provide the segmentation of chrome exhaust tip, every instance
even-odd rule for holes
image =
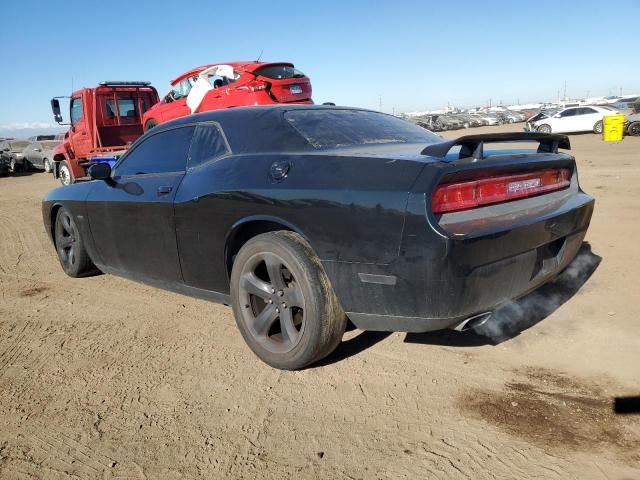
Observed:
[[[464,331],[483,325],[491,316],[493,312],[484,312],[467,318],[457,325],[451,328],[456,331]]]

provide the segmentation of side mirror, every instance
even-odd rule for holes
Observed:
[[[90,167],[88,172],[90,177],[94,180],[111,181],[111,167],[106,163],[96,163]]]
[[[55,98],[51,100],[51,106],[55,121],[60,124],[63,120],[60,108],[59,100]]]

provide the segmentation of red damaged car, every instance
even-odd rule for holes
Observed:
[[[194,113],[240,106],[265,105],[283,103],[291,103],[312,104],[312,89],[310,79],[303,73],[296,69],[292,63],[276,62],[245,61],[222,64],[213,64],[197,67],[183,74],[171,81],[172,89],[163,99],[144,114],[143,121],[145,131],[167,121]]]

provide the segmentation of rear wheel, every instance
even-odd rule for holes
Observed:
[[[240,250],[234,262],[231,278],[231,294],[234,313],[238,327],[245,340],[254,353],[266,363],[276,368],[289,370],[302,368],[326,356],[334,350],[343,336],[346,326],[346,317],[337,299],[326,274],[319,260],[306,241],[298,234],[286,230],[259,235],[248,241]]]
[[[66,274],[72,277],[83,277],[97,273],[97,269],[90,258],[87,252],[77,227],[70,213],[65,208],[61,208],[57,213],[54,234],[56,250],[61,265]]]
[[[593,132],[596,134],[602,134],[603,130],[603,122],[601,121],[597,121],[599,122],[596,122],[593,128]]]
[[[16,162],[14,158],[11,158],[9,165],[9,170],[11,173],[15,173],[17,171],[18,167]]]
[[[544,124],[537,127],[537,131],[541,133],[551,133],[552,131],[551,127],[549,125],[545,124]]]
[[[151,119],[146,122],[144,130],[145,130],[145,132],[157,126],[157,122],[153,119]]]
[[[629,136],[640,136],[640,121],[636,121],[629,124],[627,132]]]
[[[50,173],[52,172],[52,168],[51,163],[49,159],[45,158],[44,160],[43,158],[43,166],[44,170],[46,173]]]
[[[74,181],[69,165],[66,161],[62,161],[59,166],[59,178],[62,185],[66,186],[72,184]]]

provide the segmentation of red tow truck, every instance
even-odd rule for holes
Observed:
[[[155,88],[146,82],[104,81],[94,88],[84,88],[72,93],[71,97],[55,97],[50,101],[55,120],[58,124],[71,126],[64,137],[64,142],[53,150],[53,173],[55,178],[59,178],[63,185],[68,185],[86,177],[89,166],[97,162],[105,162],[113,164],[143,132],[142,116],[148,109],[160,100]],[[70,98],[70,123],[63,123],[59,99]]]

